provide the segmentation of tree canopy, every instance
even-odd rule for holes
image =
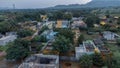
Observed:
[[[78,43],[81,44],[82,44],[82,43],[84,40],[84,36],[85,35],[81,34],[78,39]]]
[[[8,47],[7,51],[6,49],[7,56],[6,54],[6,58],[11,60],[12,59],[17,59],[15,60],[19,59],[22,59],[29,55],[29,47],[28,46],[30,42],[25,40],[20,39],[16,39],[12,45]]]
[[[60,29],[60,32],[59,30],[58,35],[64,36],[65,37],[69,39],[70,39],[71,42],[73,42],[74,34],[70,29]]]
[[[91,67],[93,64],[92,56],[90,55],[85,54],[81,56],[79,60],[80,67],[81,66],[84,68],[91,68]]]
[[[21,29],[17,31],[17,33],[18,37],[22,37],[20,38],[24,37],[31,36],[33,33],[34,32],[28,29]]]
[[[70,39],[67,38],[63,36],[58,35],[60,36],[57,36],[52,44],[53,44],[53,48],[61,53],[63,53],[69,51],[71,48],[71,44]]]

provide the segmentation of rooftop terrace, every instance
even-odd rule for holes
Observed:
[[[59,68],[59,57],[56,55],[46,55],[40,54],[36,54],[34,55],[33,55],[29,57],[25,60],[26,61],[22,63],[19,67],[20,68]]]

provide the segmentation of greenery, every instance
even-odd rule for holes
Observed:
[[[71,43],[70,39],[66,38],[67,37],[61,36],[60,35],[56,37],[52,44],[54,49],[60,52],[60,53],[64,53],[69,51],[71,48]]]
[[[87,20],[85,20],[88,27],[93,27],[95,23],[96,24],[99,24],[100,20],[98,17],[93,15],[94,16],[90,16],[85,19]]]
[[[70,40],[73,44],[74,33],[69,29],[60,29],[60,30],[57,35],[58,37],[60,35],[66,37],[67,39],[71,39]]]
[[[117,24],[120,24],[120,18],[119,16]]]
[[[12,45],[8,47],[7,51],[6,49],[7,56],[6,54],[6,58],[11,60],[12,59],[17,59],[15,60],[20,59],[22,59],[29,55],[29,46],[30,42],[25,40],[20,39],[16,39]]]
[[[93,66],[93,62],[92,57],[93,56],[85,54],[81,56],[79,60],[80,67],[81,66],[84,68],[91,68]]]
[[[10,22],[6,21],[2,21],[4,22],[0,22],[0,33],[5,34],[5,32],[14,31],[18,29],[16,28],[18,28],[16,23],[14,22],[8,21]]]
[[[117,44],[120,45],[120,39],[117,39]]]
[[[44,31],[50,29],[46,26],[43,26],[38,33],[39,35],[44,32]]]
[[[78,43],[81,44],[82,44],[82,43],[84,40],[84,36],[85,35],[81,34],[78,39]]]
[[[47,42],[47,38],[45,36],[41,35],[40,36],[38,35],[34,37],[31,41],[32,42]]]
[[[104,64],[105,64],[103,59],[101,55],[97,53],[96,53],[92,55],[93,63],[95,66],[100,67],[104,66]]]
[[[17,33],[18,37],[23,38],[24,37],[31,36],[33,33],[34,32],[28,29],[21,29],[17,31]]]
[[[40,51],[43,46],[44,45],[37,45],[36,50],[39,51]]]

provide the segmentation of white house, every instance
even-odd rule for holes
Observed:
[[[84,54],[92,54],[97,50],[99,52],[100,52],[98,48],[99,47],[96,47],[93,41],[89,40],[85,41],[83,41],[83,44],[78,47],[75,48],[76,58],[77,59],[81,58],[79,57],[82,56]]]
[[[15,41],[14,40],[18,37],[15,35],[8,35],[10,36],[5,36],[1,38],[0,39],[0,45],[5,45],[9,42]]]
[[[103,38],[107,40],[115,40],[116,38],[120,38],[120,36],[117,34],[109,31],[105,31],[101,34],[103,34]]]

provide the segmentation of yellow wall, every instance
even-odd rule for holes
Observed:
[[[61,28],[62,24],[62,21],[61,20],[57,20],[56,27],[57,28]]]

